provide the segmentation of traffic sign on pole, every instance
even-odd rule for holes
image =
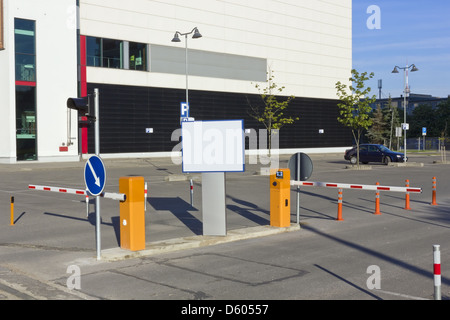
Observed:
[[[84,177],[87,190],[94,196],[100,195],[103,191],[105,186],[106,180],[106,171],[103,162],[99,156],[96,155],[89,158],[85,165],[84,172]]]
[[[185,102],[181,102],[180,105],[180,117],[189,117],[190,113],[189,107],[189,103]]]

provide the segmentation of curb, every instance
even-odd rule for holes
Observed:
[[[146,244],[146,249],[135,252],[119,248],[115,248],[102,250],[101,259],[103,261],[111,262],[134,258],[150,256],[165,253],[194,248],[214,245],[236,241],[284,233],[287,232],[297,231],[301,229],[298,224],[291,224],[291,226],[279,228],[280,227],[262,226],[245,228],[228,231],[226,236],[205,236],[205,235],[177,238],[153,242]]]

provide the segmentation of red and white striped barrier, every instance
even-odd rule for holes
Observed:
[[[340,183],[321,182],[299,181],[291,180],[290,184],[293,186],[299,186],[322,187],[328,188],[347,189],[352,189],[369,190],[382,191],[401,192],[422,193],[422,188],[404,187],[389,186],[371,185],[350,184]]]
[[[90,194],[85,190],[57,187],[47,186],[33,185],[29,185],[28,188],[34,190],[46,191],[64,193],[68,194],[83,195],[85,196]],[[112,193],[104,192],[99,196],[106,198],[112,199],[114,200],[125,201],[125,194],[117,193]]]

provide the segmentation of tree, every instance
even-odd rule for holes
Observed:
[[[250,108],[249,115],[260,123],[262,123],[268,132],[268,144],[269,156],[271,151],[273,130],[279,130],[285,125],[294,123],[294,121],[299,119],[298,117],[294,118],[290,116],[285,116],[284,111],[295,97],[293,95],[286,98],[282,98],[275,96],[275,92],[281,94],[285,88],[284,86],[280,87],[274,82],[273,70],[269,70],[268,74],[267,85],[263,88],[258,84],[254,85],[261,97],[262,105],[254,105],[250,104]]]
[[[427,133],[428,136],[435,137],[440,135],[440,127],[438,123],[439,118],[437,117],[437,113],[434,109],[430,104],[421,104],[414,108],[411,115],[409,120],[410,126],[409,135],[412,137],[422,137],[422,128],[426,127],[428,132]]]
[[[395,128],[400,127],[401,123],[399,116],[398,108],[396,106],[392,105],[392,99],[390,95],[389,97],[387,106],[388,107],[384,109],[385,113],[385,117],[386,121],[389,125],[389,149],[392,149],[392,143],[393,137],[395,130]],[[398,145],[398,140],[399,138],[397,136],[397,143]]]
[[[382,110],[379,104],[377,106],[376,110],[372,113],[371,117],[372,121],[373,122],[366,135],[369,139],[371,143],[382,144],[384,144],[386,137],[387,131],[385,118]]]
[[[450,98],[445,102],[441,102],[438,106],[436,111],[437,115],[437,119],[438,119],[436,124],[439,129],[439,135],[443,138],[450,136]]]
[[[376,96],[374,95],[368,99],[367,97],[371,91],[371,88],[365,86],[365,82],[373,77],[375,73],[370,73],[364,72],[360,74],[357,70],[353,69],[351,71],[352,76],[348,79],[352,84],[348,86],[338,81],[336,84],[337,94],[341,102],[338,105],[340,115],[337,119],[339,122],[351,129],[357,146],[357,164],[359,168],[359,145],[362,132],[372,125],[373,122],[370,116],[372,109],[369,105],[376,101]]]

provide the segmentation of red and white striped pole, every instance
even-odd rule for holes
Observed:
[[[190,201],[192,208],[193,206],[193,181],[194,180],[190,179]]]
[[[147,187],[147,182],[145,182],[144,191],[144,199],[145,197],[144,206],[144,211],[146,211],[147,203],[148,190]]]
[[[434,268],[434,299],[437,300],[441,300],[441,271],[440,250],[440,245],[433,245]]]
[[[86,189],[85,199],[86,207],[86,218],[88,218],[89,214],[89,195]]]

